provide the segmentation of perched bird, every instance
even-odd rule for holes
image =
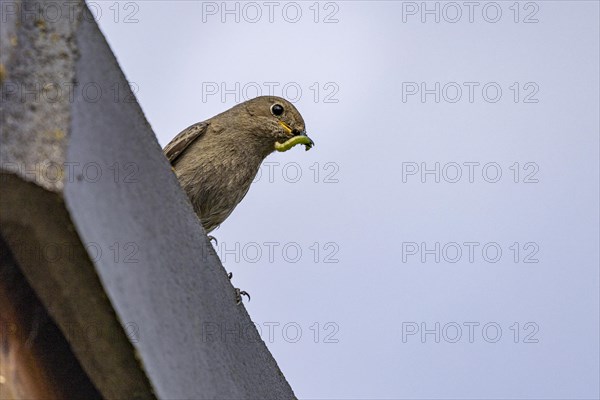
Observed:
[[[169,160],[183,188],[189,197],[194,209],[207,233],[218,227],[232,212],[246,194],[263,160],[274,151],[286,151],[298,144],[304,144],[307,151],[315,144],[306,134],[304,120],[296,108],[289,102],[282,98],[271,96],[261,96],[240,104],[208,120],[191,125],[176,136],[163,150]],[[250,297],[248,293],[236,288],[236,302],[241,304],[241,294]]]
[[[237,105],[230,109],[207,120],[190,126],[177,135],[164,149],[164,153],[171,163],[181,185],[189,197],[194,209],[207,233],[215,229],[226,219],[245,196],[263,160],[274,151],[286,151],[298,144],[304,144],[307,151],[315,144],[306,134],[304,120],[296,108],[285,99],[272,96],[261,96]]]

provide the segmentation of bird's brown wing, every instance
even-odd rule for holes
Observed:
[[[186,148],[203,134],[205,133],[209,125],[209,122],[201,122],[190,126],[181,132],[164,148],[163,152],[170,162],[172,166],[179,156],[183,153]]]

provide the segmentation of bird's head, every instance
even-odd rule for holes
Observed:
[[[254,131],[266,144],[266,146],[270,146],[270,150],[286,151],[298,144],[303,144],[308,151],[315,143],[308,137],[306,133],[304,120],[295,106],[288,101],[282,98],[273,96],[261,96],[248,101],[245,104],[246,112],[251,115],[255,125]]]

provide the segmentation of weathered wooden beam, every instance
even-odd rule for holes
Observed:
[[[93,385],[72,352],[67,341],[31,288],[18,267],[6,243],[0,237],[0,400],[21,399],[40,399],[51,400],[74,399],[102,399],[101,395]]]
[[[233,287],[169,165],[112,52],[83,2],[2,1],[3,11],[0,40],[1,97],[0,128],[0,232],[27,281],[63,335],[82,368],[103,397],[109,399],[236,398],[288,399],[295,396],[243,307],[236,305]],[[36,7],[46,9],[50,2],[60,13],[35,13]]]

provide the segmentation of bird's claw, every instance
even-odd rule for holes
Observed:
[[[216,238],[217,237],[215,237],[211,235],[206,236],[208,237],[209,241],[214,241],[215,245],[218,246],[218,242]]]
[[[240,290],[239,288],[235,288],[236,304],[238,304],[238,305],[242,303],[242,296],[247,296],[249,302],[251,299],[250,294],[245,291]]]
[[[238,305],[242,303],[242,296],[247,296],[249,302],[251,299],[251,298],[248,292],[238,289],[240,288],[235,288],[235,292],[236,304],[238,304]],[[228,278],[231,280],[233,276],[233,273],[231,272],[228,273]]]

